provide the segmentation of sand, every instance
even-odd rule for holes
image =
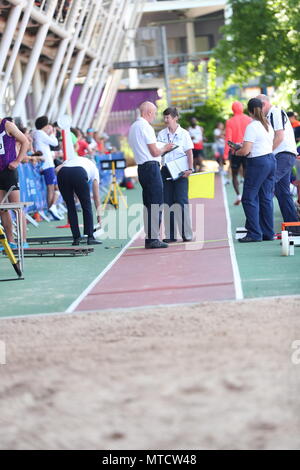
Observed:
[[[0,340],[6,344],[6,364],[0,365],[0,449],[7,449],[234,449],[300,449],[300,367],[291,344],[300,338],[300,297],[283,298],[232,302],[210,302],[194,305],[98,312],[6,319],[0,320]]]

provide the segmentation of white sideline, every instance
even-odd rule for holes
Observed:
[[[240,274],[233,243],[231,221],[229,212],[227,195],[226,193],[223,174],[221,180],[223,195],[224,205],[227,223],[227,232],[230,251],[231,262],[233,271],[234,283],[235,290],[236,300],[240,300],[244,299]]]
[[[80,303],[83,299],[93,288],[97,283],[112,267],[121,256],[140,234],[142,232],[143,228],[139,231],[135,235],[118,254],[101,273],[92,281],[89,285],[80,295],[65,311],[65,313],[72,313],[75,309]]]
[[[207,301],[193,302],[180,303],[172,304],[160,304],[141,306],[126,308],[128,307],[112,308],[108,308],[101,310],[97,309],[93,310],[73,312],[73,315],[79,315],[81,316],[85,314],[95,313],[95,312],[103,314],[104,313],[113,311],[118,313],[136,311],[147,309],[160,308],[168,308],[186,306],[200,306],[204,304],[224,303],[228,303],[235,302],[235,300],[229,299],[225,300]],[[1,316],[0,317],[0,322],[3,320],[10,320],[15,321],[21,319],[26,319],[33,320],[36,318],[47,317],[51,317],[55,316],[59,317],[63,315],[70,315],[65,311],[63,312],[57,312],[34,314]],[[242,299],[242,301],[246,303],[250,303],[258,301],[263,301],[283,299],[291,299],[300,300],[300,295],[293,294],[291,295],[259,297]]]

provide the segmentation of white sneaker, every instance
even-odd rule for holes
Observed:
[[[54,218],[56,220],[62,220],[63,218],[59,213],[55,205],[54,204],[48,209],[50,213]]]
[[[297,197],[297,188],[294,184],[290,183],[290,193],[293,197]]]
[[[68,211],[64,204],[60,203],[59,205],[58,203],[58,207],[61,213],[67,213]]]
[[[241,195],[238,195],[234,203],[234,205],[239,205],[241,202]]]

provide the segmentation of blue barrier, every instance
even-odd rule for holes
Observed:
[[[41,174],[40,171],[42,164],[38,162],[35,166],[30,163],[25,163],[18,166],[19,181],[20,189],[20,197],[21,201],[34,203],[25,210],[28,212],[35,212],[43,210],[47,210],[47,190],[44,178]],[[123,151],[110,154],[96,154],[95,160],[100,176],[100,192],[105,194],[111,181],[111,171],[101,170],[100,165],[100,160],[110,160],[123,159],[124,157]],[[124,169],[120,170],[116,170],[116,176],[119,183],[124,179]]]
[[[34,165],[30,163],[25,163],[18,166],[19,181],[20,189],[20,200],[34,203],[25,210],[28,212],[34,212],[47,209],[47,194],[46,185],[43,177],[40,172],[41,163]]]

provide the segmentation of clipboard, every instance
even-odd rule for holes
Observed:
[[[182,156],[168,162],[166,162],[166,165],[173,180],[175,180],[182,176],[182,172],[183,173],[188,170],[189,166],[188,167],[188,162],[187,155],[182,155]]]
[[[161,150],[164,146],[168,144],[168,142],[157,141],[156,143],[157,147]],[[179,147],[178,145],[174,144],[173,145],[172,149],[171,149],[167,151],[160,155],[162,156],[162,157],[168,153],[173,151]]]

